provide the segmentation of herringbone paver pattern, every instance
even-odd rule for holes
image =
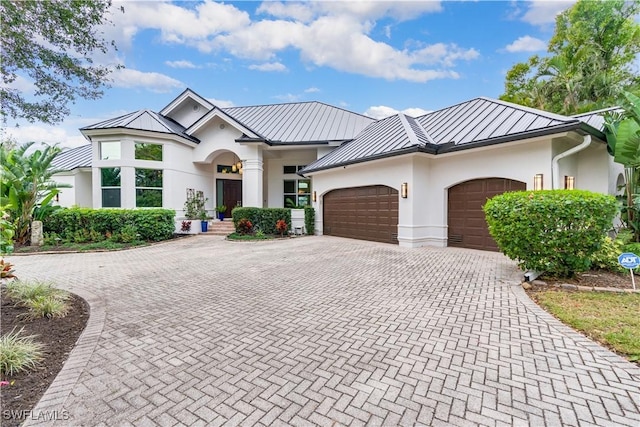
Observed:
[[[640,369],[563,326],[528,300],[517,283],[518,274],[514,264],[499,254],[459,249],[404,249],[390,245],[327,237],[313,237],[257,243],[227,242],[216,237],[200,236],[140,249],[111,253],[12,257],[21,276],[51,279],[64,288],[101,299],[106,319],[93,351],[68,399],[48,397],[72,416],[60,425],[212,426],[259,425],[386,425],[607,425],[640,426]]]

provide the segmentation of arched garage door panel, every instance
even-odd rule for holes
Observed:
[[[515,191],[526,190],[526,183],[509,179],[497,178],[486,178],[467,181],[452,187],[448,190],[448,246],[497,251],[498,249],[492,237],[490,236],[482,207],[490,197],[509,191]]]
[[[384,186],[366,186],[334,190],[327,193],[323,198],[323,234],[335,236],[391,243],[397,243],[398,209],[398,191],[392,188]]]

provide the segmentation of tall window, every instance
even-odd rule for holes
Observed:
[[[120,168],[101,168],[101,170],[102,207],[121,207],[121,183]]]
[[[290,208],[298,206],[306,206],[311,204],[311,180],[307,179],[297,179],[297,172],[303,169],[306,165],[285,165],[283,168],[283,173],[285,176],[283,192],[284,196],[284,208]],[[290,177],[286,177],[286,175],[293,175]]]
[[[135,159],[140,160],[162,161],[163,157],[163,147],[161,144],[141,143],[135,142]]]
[[[112,160],[121,158],[121,145],[119,141],[111,141],[107,142],[100,142],[100,160]]]
[[[154,169],[135,169],[136,185],[136,207],[162,207],[162,191],[163,171]]]

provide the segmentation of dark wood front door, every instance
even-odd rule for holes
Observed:
[[[449,188],[448,193],[448,246],[495,251],[499,249],[489,233],[484,212],[482,208],[488,199],[496,195],[509,191],[515,191],[526,190],[526,183],[502,178],[487,178],[467,181]]]
[[[330,191],[323,198],[323,234],[328,235],[397,244],[398,210],[398,191],[389,187],[379,185],[372,186],[349,188]]]
[[[218,180],[222,182],[222,199],[223,203],[227,208],[225,215],[226,218],[231,218],[231,213],[234,207],[242,205],[242,180]]]

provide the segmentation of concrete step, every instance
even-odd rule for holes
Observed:
[[[225,236],[234,232],[235,228],[232,221],[228,221],[214,221],[209,223],[209,227],[207,232],[202,234],[208,235],[221,236]]]

